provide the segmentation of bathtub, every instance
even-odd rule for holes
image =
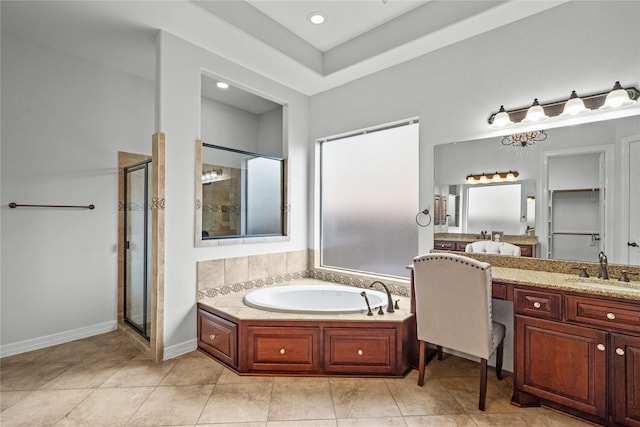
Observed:
[[[347,286],[333,285],[291,285],[264,288],[252,291],[245,295],[244,303],[250,307],[272,311],[299,313],[329,314],[350,313],[366,311],[367,307],[365,300],[361,293],[365,292],[372,309],[387,305],[387,294],[371,289],[365,289]]]

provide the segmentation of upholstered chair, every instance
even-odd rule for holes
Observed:
[[[437,346],[438,359],[442,361],[442,348],[444,347],[477,357],[481,359],[481,372],[479,409],[484,410],[485,406],[487,382],[487,361],[496,349],[496,376],[502,380],[503,341],[506,329],[504,325],[492,320],[491,266],[487,263],[481,262],[462,255],[446,253],[432,253],[416,257],[413,264],[414,275],[417,331],[419,342],[419,371],[418,386],[424,385],[426,346],[426,342]]]
[[[504,242],[498,242],[487,240],[482,240],[467,244],[465,248],[465,253],[480,253],[504,255],[521,256],[521,248],[516,245]]]

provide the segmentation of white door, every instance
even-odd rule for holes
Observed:
[[[629,260],[629,264],[634,265],[640,265],[640,141],[633,141],[630,145],[629,193],[629,234],[628,238]]]

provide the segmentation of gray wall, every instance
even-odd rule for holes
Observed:
[[[2,244],[1,265],[1,335],[2,353],[23,351],[33,345],[42,346],[107,331],[116,327],[117,303],[117,254],[118,232],[117,164],[119,150],[150,155],[154,115],[154,83],[21,40],[2,33],[2,102],[1,237]],[[94,210],[7,208],[9,202],[29,204],[80,205],[96,204]]]

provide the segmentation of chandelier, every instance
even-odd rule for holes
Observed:
[[[509,135],[503,136],[502,141],[501,140],[503,146],[523,147],[524,148],[533,145],[537,142],[541,142],[547,140],[547,134],[545,130],[541,130],[537,131],[531,131],[511,134]]]

